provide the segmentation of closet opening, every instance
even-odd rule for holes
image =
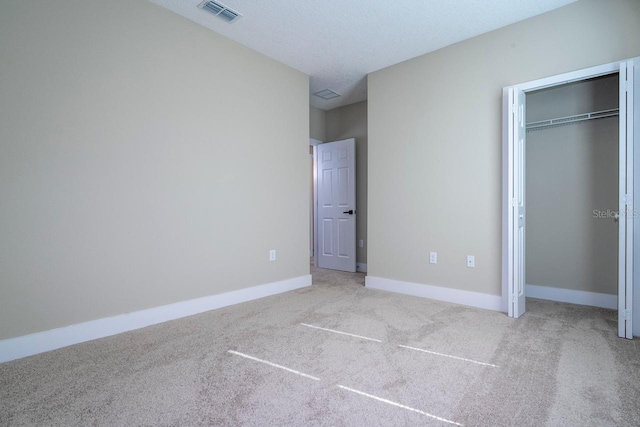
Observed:
[[[548,77],[503,88],[503,115],[502,282],[503,310],[516,319],[525,313],[527,296],[553,295],[571,302],[609,307],[615,297],[617,304],[618,337],[630,339],[640,334],[640,310],[633,310],[634,290],[640,307],[640,275],[633,270],[640,268],[633,251],[640,251],[640,216],[634,206],[634,199],[640,200],[640,174],[633,171],[640,168],[640,146],[640,57]],[[615,137],[615,119],[618,123],[617,170],[615,166],[615,144],[603,143]],[[608,231],[613,228],[617,230],[615,250],[608,252],[614,238]],[[583,135],[582,144],[571,142],[572,134]],[[617,171],[617,189],[610,184]],[[617,292],[612,291],[610,283],[617,280]],[[611,264],[617,264],[617,275],[611,272]],[[550,150],[555,150],[555,156],[544,155]],[[618,86],[616,107],[615,79]],[[637,317],[637,327],[634,331],[633,320]],[[581,224],[591,224],[591,228],[582,228]],[[550,97],[548,102],[536,103]]]
[[[597,311],[598,315],[614,322],[617,318],[618,299],[619,145],[619,72],[587,79],[525,92],[524,195],[526,199],[525,234],[525,292],[527,299],[532,298],[606,308],[612,312]],[[539,305],[534,301],[527,301],[528,308],[533,314]],[[547,304],[543,307],[561,307]]]

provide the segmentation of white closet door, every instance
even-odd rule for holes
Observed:
[[[525,130],[525,95],[523,91],[519,91],[509,88],[508,95],[509,112],[508,117],[508,145],[507,149],[508,167],[508,173],[513,178],[509,180],[508,187],[509,200],[507,236],[508,242],[507,268],[508,316],[518,318],[526,311],[525,284]]]
[[[634,61],[631,60],[621,63],[620,67],[619,130],[619,195],[618,280],[618,336],[633,339],[632,320],[633,264],[633,234],[634,212],[633,195],[634,103]]]

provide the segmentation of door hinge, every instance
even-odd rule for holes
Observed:
[[[623,198],[623,203],[627,205],[628,206],[632,204],[633,200],[632,194],[626,194]]]
[[[525,127],[524,120],[524,105],[522,104],[520,104],[518,108],[518,121],[520,126]]]
[[[511,201],[511,206],[513,207],[517,206],[517,200],[516,198],[512,198]]]
[[[630,321],[632,316],[631,315],[631,311],[630,309],[626,309],[621,312],[622,316],[625,321]]]

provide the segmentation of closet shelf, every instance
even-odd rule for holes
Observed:
[[[618,116],[619,114],[619,108],[611,109],[593,112],[570,116],[527,123],[526,128],[527,132],[530,131],[539,130],[551,127],[555,127],[575,123],[596,119]]]

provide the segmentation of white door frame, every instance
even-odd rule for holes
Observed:
[[[512,112],[518,107],[514,104],[514,93],[525,92],[578,81],[619,72],[633,62],[638,63],[639,58],[616,62],[562,74],[503,88],[503,166],[502,170],[503,182],[502,213],[502,310],[513,317],[514,311],[512,306],[515,295],[514,290],[518,288],[516,274],[523,266],[518,266],[518,256],[514,242],[514,224],[521,213],[513,203],[513,189],[518,187],[514,181],[513,158],[514,148],[513,144],[517,144],[512,135],[514,124]],[[632,312],[632,294],[634,286],[640,293],[640,278],[635,277],[635,287],[633,280],[633,225],[639,221],[633,209],[633,199],[629,196],[619,202],[622,207],[626,204],[625,210],[634,214],[622,229],[625,237],[624,248],[627,256],[619,261],[620,274],[624,274],[626,285],[624,294],[619,299],[619,317],[629,316],[627,322],[620,321],[619,336],[632,338],[631,324]],[[633,194],[633,171],[640,168],[639,163],[634,166],[633,143],[630,146],[631,151],[627,150],[626,163],[620,167],[625,167],[629,194]],[[621,125],[621,132],[633,132],[634,124],[640,129],[640,112],[636,110],[633,117],[629,116],[626,123]],[[623,111],[621,98],[621,120],[625,111],[633,111],[633,104],[637,105],[640,94],[633,95],[633,86],[629,91],[628,87],[626,94],[630,94],[631,100],[625,104]],[[638,143],[640,132],[636,132],[635,142],[631,133],[631,142]],[[626,88],[621,88],[621,96]],[[636,325],[636,330],[640,330],[640,325]],[[515,310],[516,317],[520,314]],[[637,68],[635,75],[639,74]]]
[[[312,172],[313,180],[313,216],[312,220],[313,232],[313,251],[314,265],[317,266],[318,265],[317,250],[317,209],[318,205],[317,194],[317,146],[324,142],[310,137],[309,145],[313,147],[313,168]]]

